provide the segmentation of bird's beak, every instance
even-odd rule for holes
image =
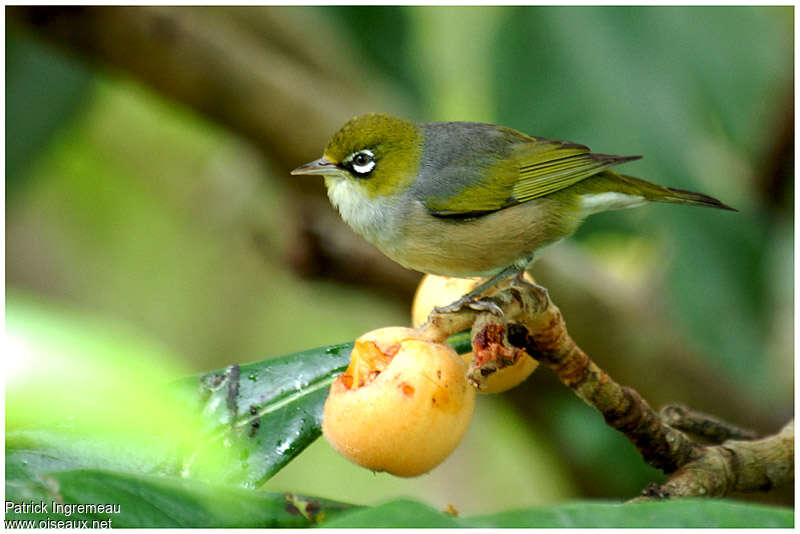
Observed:
[[[339,169],[336,164],[324,157],[318,159],[303,165],[291,171],[291,175],[329,175],[336,174]]]

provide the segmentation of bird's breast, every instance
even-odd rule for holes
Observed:
[[[512,264],[533,256],[538,249],[553,243],[574,232],[581,218],[576,206],[551,199],[538,199],[468,220],[436,217],[427,212],[421,203],[413,203],[395,240],[391,245],[394,251],[383,250],[386,254],[408,268],[432,274],[461,277],[490,276]]]
[[[348,180],[326,179],[329,197],[349,226],[393,260],[407,268],[431,274],[461,277],[490,276],[508,266],[534,254],[537,250],[574,232],[582,218],[579,205],[562,199],[559,195],[533,200],[472,219],[452,219],[433,216],[418,199],[407,193],[392,197],[382,196],[370,198],[357,189],[358,184]]]

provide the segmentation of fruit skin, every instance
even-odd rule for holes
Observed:
[[[475,392],[466,381],[467,366],[449,345],[421,339],[416,331],[408,328],[392,327],[367,333],[356,340],[350,366],[363,368],[364,362],[374,360],[375,349],[386,356],[387,361],[384,370],[361,385],[345,372],[334,381],[324,407],[322,430],[325,437],[337,451],[349,460],[374,471],[385,471],[400,477],[417,476],[427,472],[443,461],[457,446],[467,429],[474,409]]]
[[[430,313],[434,307],[446,305],[473,289],[481,282],[481,278],[461,278],[431,275],[425,275],[418,286],[413,301],[411,315],[413,327],[418,327],[426,322]]]
[[[418,327],[426,322],[429,314],[435,306],[448,304],[474,288],[482,281],[478,278],[460,278],[426,275],[419,284],[412,305],[412,326]],[[483,394],[491,394],[504,392],[518,385],[531,375],[538,366],[538,362],[530,356],[522,355],[512,365],[503,368],[486,377],[485,386],[477,391]],[[468,367],[472,363],[473,353],[470,352],[460,355]],[[533,279],[526,272],[525,279],[533,284]]]

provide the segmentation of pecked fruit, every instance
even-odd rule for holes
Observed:
[[[385,471],[398,476],[409,477],[423,474],[441,463],[457,446],[467,429],[474,409],[474,391],[466,381],[467,366],[449,345],[421,339],[416,330],[399,327],[389,327],[367,333],[356,339],[348,369],[334,381],[324,407],[322,430],[325,437],[338,452],[351,461],[374,471]]]
[[[467,279],[430,275],[426,275],[420,283],[417,289],[412,306],[412,326],[417,327],[426,322],[429,314],[435,306],[446,304],[455,300],[468,292],[480,282],[480,278],[471,278]],[[525,380],[538,366],[538,362],[526,354],[519,354],[515,361],[504,367],[501,367],[486,378],[483,387],[477,391],[480,393],[499,393],[515,387]],[[468,367],[472,361],[473,353],[469,352],[461,355]],[[527,281],[534,282],[526,272],[525,277]]]

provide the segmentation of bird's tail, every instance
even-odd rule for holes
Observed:
[[[645,193],[644,197],[651,201],[686,204],[709,207],[733,211],[739,211],[734,208],[725,204],[719,200],[711,196],[701,193],[674,188],[666,187],[651,183],[640,179],[625,175],[620,175],[627,181],[635,182],[639,189]]]
[[[637,194],[649,201],[684,204],[702,206],[734,211],[739,211],[715,198],[701,193],[663,186],[630,176],[606,171],[608,178],[615,182],[618,187],[629,194]]]

